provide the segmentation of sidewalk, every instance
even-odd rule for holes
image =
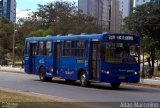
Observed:
[[[9,67],[1,66],[0,67],[0,71],[9,72],[21,73],[25,73],[24,70],[24,69],[16,67],[8,66]],[[157,85],[160,86],[160,78],[158,77],[154,77],[151,79],[141,79],[140,83],[143,84],[153,85]]]
[[[0,66],[0,71],[9,72],[23,73],[24,73],[24,69],[19,67],[15,67],[9,66],[5,67],[7,66]]]
[[[160,87],[160,78],[156,77],[158,78],[146,79],[144,79],[139,82],[143,84],[155,85],[159,85]]]

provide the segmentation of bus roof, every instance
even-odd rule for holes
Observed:
[[[50,40],[56,41],[59,40],[61,41],[66,40],[78,40],[80,39],[85,40],[83,39],[88,40],[97,39],[97,41],[105,41],[109,40],[109,36],[131,36],[135,38],[137,44],[138,43],[140,42],[140,37],[135,35],[126,34],[114,33],[115,34],[111,33],[105,33],[103,34],[89,34],[75,35],[68,35],[64,36],[58,35],[59,36],[53,35],[49,35],[45,37],[30,37],[26,38],[26,41],[34,41],[45,40],[43,41],[47,40],[45,41]],[[129,40],[124,40],[127,41]]]
[[[52,35],[54,36],[50,35],[46,37],[29,37],[25,39],[30,40],[34,40],[45,39],[43,40],[47,39],[45,40],[52,39],[57,39],[61,40],[66,39],[89,39],[96,38],[100,38],[104,35],[102,34],[94,34],[90,35],[71,35],[61,36],[57,35],[59,36]]]

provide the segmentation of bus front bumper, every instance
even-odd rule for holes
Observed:
[[[132,75],[110,75],[112,74],[108,75],[107,74],[106,78],[105,78],[107,83],[119,82],[123,82],[134,83],[138,83],[140,80],[140,75],[139,74],[135,75],[134,74]]]

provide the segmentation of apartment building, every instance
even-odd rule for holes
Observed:
[[[3,16],[7,19],[13,22],[15,22],[16,14],[16,0],[0,0],[0,16]]]
[[[120,32],[120,28],[119,28],[121,24],[122,23],[118,23],[121,22],[121,15],[119,9],[119,3],[118,5],[119,1],[117,0],[79,0],[78,2],[78,6],[79,10],[82,10],[83,12],[84,13],[91,16],[95,17],[97,21],[97,25],[98,24],[102,26],[104,31],[113,32]]]
[[[152,0],[150,1],[158,4],[160,4],[160,0]]]
[[[119,0],[119,8],[121,12],[122,16],[122,18],[124,18],[128,16],[130,16],[128,15],[132,12],[133,8],[133,0]]]
[[[101,19],[102,23],[103,26],[104,30],[105,31],[110,31],[110,27],[111,23],[110,18],[111,20],[111,0],[103,0],[102,14],[102,21]]]
[[[150,0],[134,0],[133,8],[134,7],[136,7],[146,3],[152,1]]]
[[[119,33],[121,32],[121,27],[122,19],[122,15],[119,9],[119,0],[111,0],[111,12],[110,25],[111,23],[110,28],[110,32]]]
[[[3,14],[3,0],[0,0],[0,16],[4,15]]]
[[[78,6],[79,10],[80,10],[84,11],[82,12],[88,15],[96,18],[98,24],[102,23],[100,22],[102,18],[102,10],[103,2],[102,1],[104,0],[79,0],[78,2]]]

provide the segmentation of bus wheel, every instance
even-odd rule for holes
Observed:
[[[80,84],[82,87],[86,87],[89,86],[90,83],[91,82],[87,81],[85,73],[82,73],[80,77]]]
[[[47,78],[45,77],[44,68],[42,66],[39,71],[39,77],[41,81],[47,81]]]
[[[46,81],[51,82],[52,81],[52,77],[48,77],[47,76]]]
[[[111,87],[114,88],[119,88],[119,87],[121,83],[120,82],[116,82],[114,83],[110,83]]]

